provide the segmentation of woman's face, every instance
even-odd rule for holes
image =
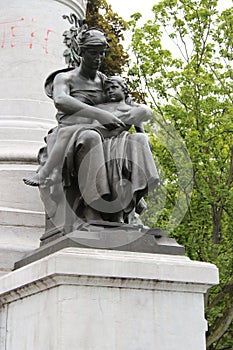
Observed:
[[[105,56],[106,52],[106,48],[103,46],[91,46],[82,51],[83,64],[87,67],[92,70],[98,70]]]

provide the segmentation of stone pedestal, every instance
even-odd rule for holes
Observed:
[[[44,137],[49,129],[57,124],[55,118],[56,111],[51,100],[47,97],[44,91],[44,81],[51,72],[65,67],[63,52],[66,47],[63,43],[63,32],[70,28],[70,23],[62,18],[64,14],[68,15],[73,12],[77,14],[79,18],[84,18],[87,0],[12,0],[7,2],[3,0],[0,4],[1,19],[0,28],[1,72],[0,97],[0,273],[11,269],[14,262],[27,252],[39,247],[39,238],[44,232],[44,219],[43,209],[38,190],[24,185],[22,178],[31,176],[37,168],[37,162],[36,158],[40,147],[44,146]],[[5,244],[7,240],[7,248]]]
[[[0,333],[0,348],[7,350],[68,350],[176,350],[205,350],[205,333],[207,325],[204,315],[204,293],[213,285],[218,283],[218,272],[216,267],[212,264],[190,261],[187,257],[179,256],[127,252],[91,249],[67,248],[12,272],[0,278],[1,316]]]

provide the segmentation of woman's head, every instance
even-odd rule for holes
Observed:
[[[81,56],[83,64],[91,70],[97,70],[99,69],[103,59],[105,57],[106,51],[109,47],[107,39],[104,33],[100,30],[96,28],[87,29],[82,31],[78,34],[77,40],[78,52],[79,56]]]
[[[86,49],[95,48],[99,47],[105,50],[109,48],[109,46],[107,38],[104,33],[100,30],[96,28],[91,28],[89,29],[83,30],[78,34],[77,41],[80,56],[82,56],[82,54]]]
[[[68,19],[70,23],[74,23],[76,25],[67,30],[63,33],[64,38],[63,42],[67,45],[68,51],[64,52],[67,57],[67,61],[70,67],[75,67],[79,66],[82,61],[80,57],[84,58],[86,51],[91,51],[92,55],[95,49],[96,50],[102,53],[99,57],[100,61],[105,55],[106,50],[109,48],[108,40],[104,33],[100,29],[96,28],[90,28],[89,30],[85,19],[81,20],[78,20],[77,16],[71,13],[70,17],[65,15],[64,14],[63,18]]]

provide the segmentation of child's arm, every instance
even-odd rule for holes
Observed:
[[[132,115],[133,123],[135,127],[142,127],[142,123],[148,121],[152,115],[153,112],[151,108],[146,105],[135,105],[137,106],[133,106]]]
[[[143,123],[144,122],[148,121],[152,114],[152,109],[145,105],[134,104],[136,105],[127,105],[128,111],[130,112],[129,114],[122,117],[121,117],[115,113],[114,114],[123,121],[126,125],[130,125],[130,126],[134,125],[137,132],[144,132]],[[116,112],[123,110],[119,106]]]
[[[78,117],[84,118],[88,118],[92,122],[97,119],[102,125],[106,125],[106,127],[111,129],[120,126],[124,127],[124,123],[114,115],[114,114],[103,109],[102,110],[94,106],[91,106],[77,99],[70,95],[69,76],[65,73],[60,73],[55,77],[53,85],[53,97],[54,103],[56,108],[74,117],[77,117],[77,123],[79,122]]]

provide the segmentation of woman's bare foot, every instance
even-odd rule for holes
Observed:
[[[34,186],[39,186],[40,184],[39,179],[39,175],[37,172],[33,177],[29,178],[23,178],[24,183],[27,185]]]
[[[54,181],[50,178],[42,178],[39,173],[36,173],[33,177],[29,178],[23,178],[24,183],[27,185],[37,187],[41,186],[45,187],[49,187],[53,185],[54,183]]]

